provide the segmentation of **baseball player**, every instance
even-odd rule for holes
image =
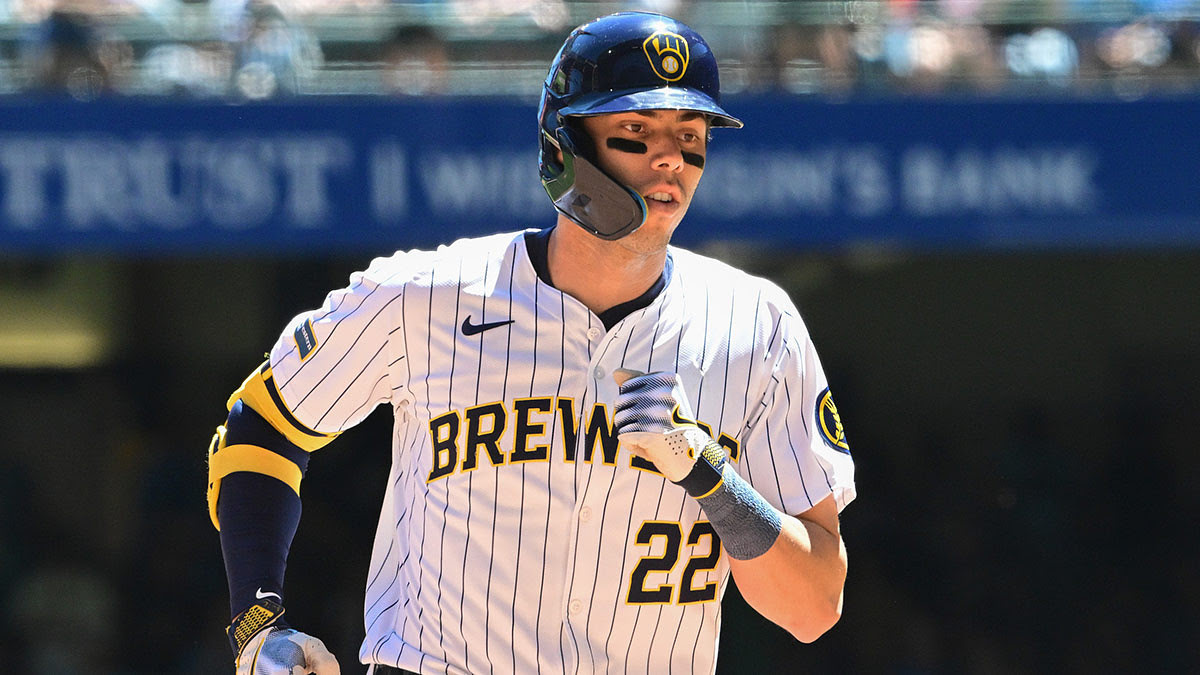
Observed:
[[[839,511],[855,497],[852,458],[818,356],[798,311],[777,286],[670,244],[704,173],[710,128],[742,125],[720,106],[717,64],[706,42],[688,26],[656,13],[619,13],[585,24],[571,33],[550,68],[539,109],[541,179],[559,215],[549,229],[499,234],[376,259],[315,310],[295,317],[259,367],[228,400],[229,415],[210,447],[209,508],[226,560],[233,618],[228,630],[238,674],[339,673],[338,663],[319,640],[288,625],[283,568],[300,515],[299,487],[310,455],[385,402],[393,408],[392,462],[364,590],[365,639],[357,656],[373,673],[714,672],[723,597],[731,571],[748,603],[803,641],[814,640],[838,620],[847,564],[838,524]]]

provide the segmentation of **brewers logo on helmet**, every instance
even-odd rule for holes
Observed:
[[[682,36],[666,31],[659,31],[647,38],[643,43],[643,48],[650,63],[656,74],[665,81],[674,82],[682,78],[686,72],[689,58],[689,50],[687,42]]]

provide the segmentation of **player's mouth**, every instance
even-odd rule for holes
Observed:
[[[653,210],[668,210],[673,211],[679,208],[682,202],[680,194],[677,191],[657,189],[643,194],[643,198],[647,204],[647,208]]]

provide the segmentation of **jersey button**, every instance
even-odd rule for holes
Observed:
[[[594,370],[594,375],[597,380],[604,379],[604,372],[601,367],[597,366]]]
[[[585,507],[581,508],[580,515],[580,519],[583,521],[587,521],[591,519],[592,515],[592,511],[590,507]]]
[[[576,599],[571,601],[569,605],[569,609],[570,613],[576,615],[580,613],[583,608],[583,604],[581,600]]]
[[[587,330],[587,335],[589,339],[595,339],[601,335],[600,329],[594,327]]]

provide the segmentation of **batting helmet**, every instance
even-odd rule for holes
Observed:
[[[591,233],[603,239],[614,240],[631,233],[643,224],[648,213],[642,196],[615,181],[596,165],[593,142],[572,119],[578,117],[641,110],[686,110],[707,114],[712,126],[740,128],[743,124],[720,107],[717,62],[705,40],[689,26],[663,15],[644,12],[623,12],[599,18],[573,30],[550,66],[539,107],[540,141],[539,169],[542,182],[557,210]]]

